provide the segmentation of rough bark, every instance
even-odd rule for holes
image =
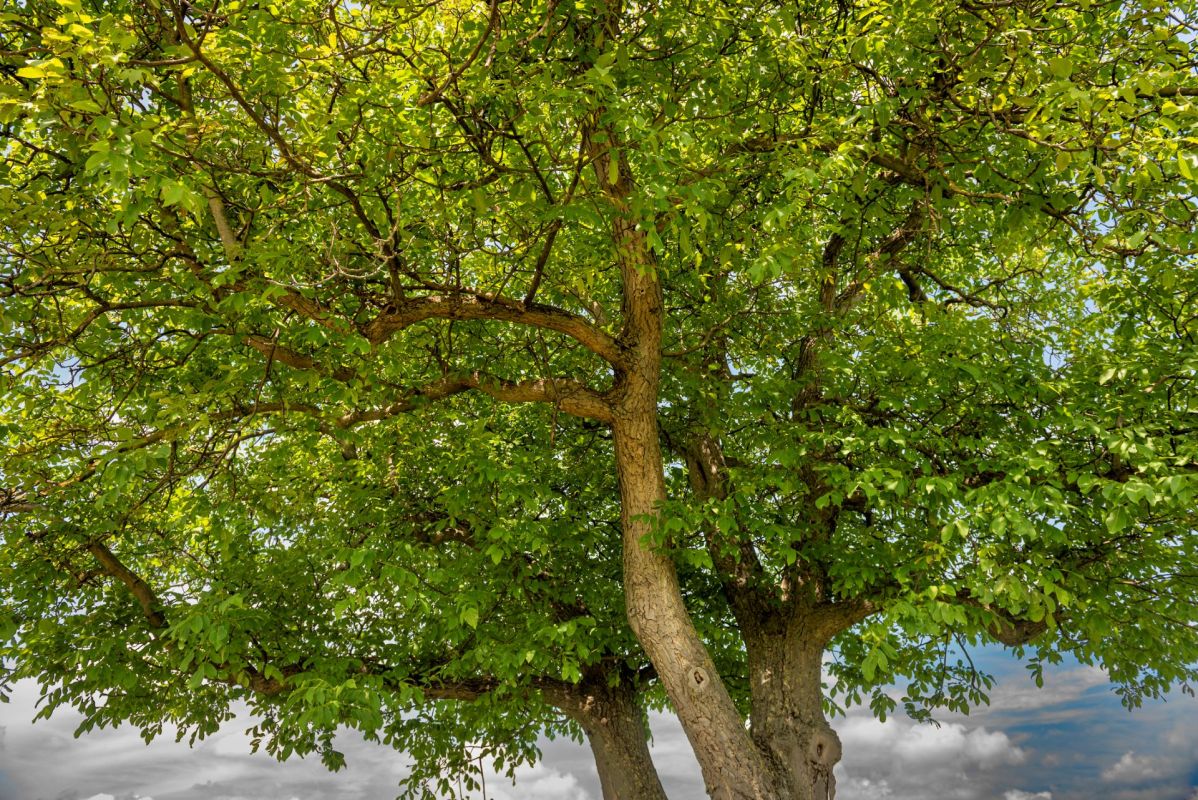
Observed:
[[[833,770],[841,755],[840,741],[822,713],[821,667],[823,649],[834,634],[851,623],[853,618],[840,608],[812,601],[808,592],[786,599],[770,593],[761,577],[762,568],[751,547],[739,549],[737,558],[715,528],[705,531],[707,544],[746,645],[750,678],[750,728],[754,744],[770,763],[779,797],[830,800],[836,791]],[[691,434],[685,447],[690,486],[696,498],[702,501],[728,497],[729,480],[722,449],[717,438],[704,428]]]
[[[616,456],[619,469],[624,533],[624,572],[625,594],[629,623],[658,673],[699,762],[709,794],[716,800],[771,797],[771,779],[706,649],[697,634],[685,608],[672,560],[648,541],[664,495],[661,456],[657,440],[656,420],[651,410],[632,415],[626,408],[614,424]]]
[[[665,800],[666,796],[651,758],[647,741],[646,721],[642,710],[636,700],[635,690],[626,682],[614,687],[607,684],[605,676],[599,675],[596,679],[585,681],[572,691],[570,700],[560,705],[584,730],[593,754],[601,785],[603,800]]]
[[[748,603],[737,613],[747,638],[763,643],[758,652],[761,707],[759,731],[749,732],[686,609],[672,559],[652,541],[666,493],[658,424],[659,383],[662,363],[663,298],[657,263],[632,202],[636,185],[615,128],[603,125],[601,108],[584,127],[583,148],[589,157],[600,189],[612,208],[612,242],[621,277],[623,328],[617,340],[621,357],[611,360],[617,378],[610,394],[613,438],[620,491],[625,599],[630,626],[659,676],[700,765],[708,794],[715,800],[830,799],[832,792],[831,768],[839,758],[840,744],[820,711],[820,656],[826,637],[815,644],[813,658],[795,658],[791,651],[801,639],[803,656],[811,656],[811,640],[787,637],[772,641],[750,616]],[[616,40],[619,32],[619,1],[611,0],[604,21],[606,40]],[[765,709],[767,702],[782,703],[778,714]],[[781,648],[774,659],[766,656],[776,645]],[[803,690],[793,698],[788,693],[801,686]],[[783,676],[781,683],[772,682],[779,671]]]
[[[836,792],[833,770],[841,755],[841,743],[822,712],[821,662],[823,650],[833,635],[853,622],[850,612],[830,603],[797,598],[770,603],[744,575],[731,575],[727,583],[747,647],[751,685],[751,731],[747,731],[685,610],[672,561],[645,543],[664,492],[654,412],[626,418],[626,405],[620,404],[614,426],[625,526],[625,590],[630,622],[664,684],[703,771],[709,794],[718,800],[740,798],[802,800],[831,800]]]
[[[714,800],[730,800],[775,797],[774,781],[766,761],[756,748],[686,609],[672,559],[650,541],[666,495],[657,417],[663,318],[662,294],[655,262],[645,236],[627,206],[634,187],[627,161],[619,154],[615,131],[607,130],[602,145],[588,144],[599,183],[616,210],[611,231],[622,279],[624,328],[619,339],[624,353],[613,392],[613,436],[621,499],[625,596],[629,623],[658,673],[699,762],[708,793]]]
[[[822,710],[821,668],[823,651],[828,633],[820,628],[820,614],[810,615],[804,613],[791,618],[781,631],[757,631],[747,643],[751,688],[751,729],[754,742],[762,752],[767,753],[783,796],[797,800],[831,800],[835,794],[834,768],[843,753],[838,736],[828,723]]]

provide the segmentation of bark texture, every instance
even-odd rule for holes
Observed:
[[[830,800],[835,794],[834,768],[842,753],[840,740],[823,715],[821,689],[822,634],[807,624],[809,620],[799,617],[792,620],[779,635],[758,634],[748,652],[751,686],[751,728],[755,746],[768,755],[777,778],[780,796],[802,800]]]
[[[705,531],[706,541],[746,645],[750,682],[750,728],[754,744],[770,764],[777,797],[829,800],[836,794],[833,770],[842,755],[839,739],[822,712],[822,652],[833,635],[855,621],[855,616],[839,606],[822,600],[817,580],[800,580],[783,597],[770,590],[763,576],[762,567],[746,537],[727,542],[713,526]],[[726,499],[730,490],[727,470],[720,443],[704,426],[689,435],[684,448],[691,490],[699,501]]]
[[[699,762],[709,794],[716,800],[771,797],[769,772],[744,727],[743,721],[685,609],[673,562],[648,541],[665,492],[654,416],[650,413],[618,415],[614,429],[623,508],[625,597],[630,624],[660,676]]]
[[[624,355],[613,392],[613,436],[621,496],[625,598],[630,625],[658,673],[699,762],[709,795],[716,800],[732,800],[774,797],[774,775],[756,747],[687,612],[672,559],[651,541],[666,495],[657,416],[663,317],[662,293],[655,262],[645,236],[626,206],[633,189],[628,163],[620,156],[614,130],[605,132],[606,146],[591,146],[597,178],[617,211],[612,224],[612,235],[623,284],[624,329],[620,337]]]
[[[635,690],[627,683],[612,688],[601,678],[585,682],[577,693],[578,703],[576,710],[568,712],[583,727],[594,757],[602,789],[603,800],[665,800],[666,796],[651,758],[647,741],[646,721],[642,710],[636,701]]]

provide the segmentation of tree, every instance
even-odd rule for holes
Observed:
[[[250,659],[254,636],[300,609],[229,593],[223,617],[185,624],[187,608],[207,609],[227,575],[247,576],[238,543],[282,559],[278,574],[257,563],[277,599],[287,574],[319,577],[296,598],[316,612],[308,642],[397,639],[377,611],[356,630],[342,612],[395,603],[420,631],[415,655],[483,621],[472,580],[501,624],[541,631],[566,587],[585,587],[588,620],[626,619],[649,664],[616,625],[595,636],[576,625],[519,667],[493,631],[448,677],[502,673],[497,702],[537,718],[535,682],[561,657],[558,683],[575,686],[592,666],[619,661],[664,688],[716,798],[830,798],[840,748],[825,709],[865,699],[883,716],[894,704],[875,687],[903,676],[912,715],[983,701],[986,684],[956,650],[994,640],[1030,654],[1032,668],[1065,652],[1106,669],[1131,706],[1198,672],[1195,389],[1196,9],[1192,3],[575,3],[390,5],[56,0],[4,14],[3,269],[5,590],[19,628],[7,651],[18,672],[63,680],[60,699],[85,704],[128,658],[198,669],[191,692],[263,681],[296,698],[306,681],[371,670],[361,651],[328,659],[288,648],[284,635]],[[411,545],[457,529],[478,512],[490,550],[436,562],[453,594],[440,606],[402,575],[435,555]],[[604,593],[603,523],[618,515],[623,601]],[[507,442],[515,476],[471,477],[491,441]],[[197,557],[214,576],[177,588],[181,559]],[[432,503],[418,476],[431,461],[449,486]],[[342,707],[348,719],[365,720],[383,702],[376,693]],[[148,722],[159,711],[143,696],[119,712]],[[170,589],[184,606],[166,616],[155,603]],[[399,696],[434,684],[410,670]],[[351,537],[385,522],[389,533],[371,543]],[[75,572],[40,595],[51,568]],[[308,533],[332,530],[306,553]],[[495,520],[522,519],[507,536]]]
[[[507,442],[488,432],[486,419],[455,431],[387,428],[359,438],[354,446],[379,454],[378,459],[352,458],[304,430],[272,431],[287,438],[279,447],[245,442],[222,466],[177,450],[132,501],[120,476],[96,508],[112,517],[102,541],[80,527],[65,508],[39,508],[39,522],[23,525],[25,555],[12,564],[4,585],[22,586],[13,604],[26,623],[15,656],[50,689],[44,714],[69,701],[86,712],[80,731],[129,720],[153,736],[169,721],[194,738],[215,732],[235,700],[246,700],[255,716],[255,743],[279,758],[315,752],[334,770],[344,763],[332,740],[338,725],[349,725],[414,757],[404,783],[413,796],[450,796],[455,789],[475,789],[484,757],[510,769],[535,757],[536,736],[582,729],[591,743],[606,796],[664,797],[649,757],[640,697],[648,672],[623,621],[618,596],[618,549],[610,549],[611,522],[592,531],[580,524],[576,504],[597,522],[609,487],[581,470],[533,470],[514,449],[538,428],[505,415]],[[440,457],[408,462],[405,453],[432,451]],[[71,613],[45,607],[70,595]],[[470,408],[458,408],[454,419],[468,419]],[[139,576],[152,573],[158,592]]]

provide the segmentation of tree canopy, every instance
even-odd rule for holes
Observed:
[[[840,746],[825,714],[861,701],[885,717],[897,704],[879,687],[900,680],[912,716],[984,702],[988,682],[961,653],[982,641],[1018,648],[1034,671],[1065,653],[1104,667],[1130,706],[1198,677],[1198,392],[1198,107],[1198,11],[1192,3],[1002,0],[437,2],[25,0],[0,12],[0,548],[0,655],[7,678],[38,677],[49,702],[81,707],[88,726],[129,720],[153,736],[168,722],[203,736],[243,699],[261,716],[258,734],[275,755],[319,751],[336,768],[331,732],[347,723],[415,755],[412,790],[444,791],[474,741],[507,764],[534,757],[538,732],[587,734],[609,798],[661,796],[644,744],[643,707],[667,701],[680,718],[714,798],[831,798]]]

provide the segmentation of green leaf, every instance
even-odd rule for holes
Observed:
[[[167,206],[178,205],[183,202],[186,192],[185,187],[180,183],[172,181],[162,183],[161,194],[163,201]]]
[[[1177,156],[1177,163],[1180,174],[1185,178],[1192,181],[1198,173],[1198,154],[1183,152],[1179,152]]]
[[[1058,56],[1049,59],[1048,66],[1050,73],[1056,77],[1062,79],[1068,79],[1072,75],[1074,68],[1073,62],[1067,57]]]
[[[109,162],[109,153],[105,151],[94,153],[87,158],[84,167],[87,172],[94,173],[103,170]]]
[[[1132,518],[1128,510],[1123,505],[1116,505],[1109,510],[1104,518],[1104,523],[1111,534],[1116,534],[1128,527],[1132,523]]]
[[[469,606],[461,610],[460,617],[461,622],[471,628],[477,628],[479,620],[479,611],[477,607]]]

